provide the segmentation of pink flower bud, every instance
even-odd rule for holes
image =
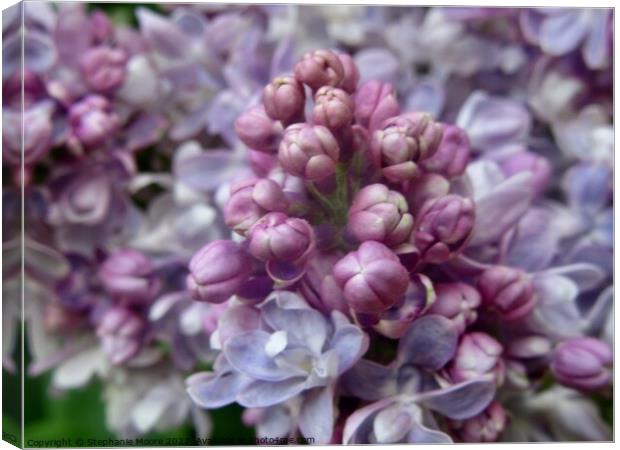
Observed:
[[[352,94],[356,91],[360,76],[358,68],[353,59],[350,55],[345,53],[340,53],[338,57],[343,66],[344,72],[344,78],[341,86],[347,93]]]
[[[112,110],[112,105],[106,98],[98,95],[90,95],[79,102],[72,105],[69,111],[69,122],[73,130],[74,135],[81,143],[87,147],[96,147],[104,143],[116,130],[119,126],[119,118]]]
[[[89,87],[98,92],[103,93],[108,93],[119,87],[124,81],[126,71],[127,55],[125,51],[121,49],[104,46],[99,46],[90,49],[80,58],[80,67],[85,80]]]
[[[345,299],[351,308],[358,313],[376,315],[392,307],[405,293],[409,284],[409,276],[407,270],[401,265],[397,256],[387,247],[379,242],[367,241],[362,243],[357,250],[349,253],[334,265],[333,273],[335,280],[343,291]]]
[[[159,281],[153,274],[154,269],[150,259],[142,253],[135,250],[128,249],[117,252],[111,255],[105,260],[100,269],[99,275],[105,289],[119,300],[134,303],[146,303],[152,301],[159,291],[161,286]]]
[[[306,220],[298,218],[291,218],[282,213],[274,212],[266,215],[249,230],[248,236],[250,253],[255,257],[263,261],[294,262],[302,262],[314,248],[315,244],[314,232],[311,226]]]
[[[530,313],[537,303],[537,298],[535,294],[533,285],[526,273],[519,269],[505,266],[495,266],[484,271],[478,281],[478,288],[482,296],[482,302],[496,310],[504,320],[518,320]]]
[[[332,271],[335,264],[342,256],[341,252],[326,253],[322,252],[315,252],[306,265],[306,272],[299,284],[299,288],[300,292],[310,305],[326,314],[330,314],[334,310],[338,310],[344,313],[349,309],[344,299],[343,294],[333,278]]]
[[[567,386],[586,391],[599,390],[609,385],[612,381],[611,369],[613,362],[613,351],[606,342],[590,337],[578,337],[570,339],[559,344],[552,355],[551,369],[557,381]]]
[[[451,194],[440,198],[427,201],[418,213],[412,237],[415,246],[421,252],[421,256],[424,261],[432,263],[442,263],[452,258],[464,248],[471,234],[475,219],[475,212],[473,200]]]
[[[261,179],[251,179],[239,182],[235,184],[231,187],[231,194],[224,207],[224,216],[226,224],[236,232],[243,235],[262,217],[267,213],[276,211],[281,212],[286,212],[288,208],[288,202],[279,184],[272,180],[267,178]]]
[[[323,86],[315,93],[315,103],[313,111],[313,118],[315,123],[329,128],[335,130],[350,124],[353,120],[354,106],[353,100],[344,90],[328,86]]]
[[[550,181],[552,173],[552,169],[548,160],[544,157],[528,151],[523,151],[510,155],[501,161],[501,166],[502,170],[508,177],[521,172],[530,172],[532,175],[532,180],[531,182],[535,192],[539,195],[546,189]]]
[[[499,402],[493,401],[483,412],[469,419],[459,421],[453,420],[449,421],[450,427],[460,439],[461,441],[469,443],[490,442],[496,442],[507,425],[507,415],[505,410]]]
[[[390,246],[398,245],[409,238],[413,224],[413,217],[408,212],[408,206],[405,198],[400,192],[389,190],[384,184],[373,184],[365,187],[357,193],[349,210],[348,217],[348,229],[359,241],[378,241]]]
[[[429,314],[436,314],[444,316],[453,321],[459,333],[463,333],[469,325],[473,324],[476,320],[478,315],[477,310],[481,302],[481,298],[479,292],[474,288],[462,282],[456,282],[452,283],[437,283],[434,287],[436,295],[436,299],[429,310]]]
[[[145,325],[144,321],[129,309],[122,307],[115,307],[105,311],[97,328],[97,335],[101,341],[103,351],[114,365],[122,364],[137,354],[140,348]]]
[[[276,153],[282,136],[282,127],[280,123],[273,120],[267,115],[263,106],[256,106],[247,110],[236,119],[235,124],[235,131],[240,140],[249,147],[254,150],[270,153]]]
[[[263,92],[263,102],[266,114],[274,120],[279,120],[286,124],[290,123],[303,117],[305,101],[305,94],[303,85],[292,76],[281,76],[273,79],[271,83],[266,86]]]
[[[465,131],[460,128],[453,125],[443,125],[443,134],[437,150],[433,156],[421,162],[421,167],[426,171],[440,174],[448,178],[454,178],[463,174],[469,161],[471,150],[469,140]]]
[[[442,130],[441,126],[435,123],[429,115],[421,113],[411,114],[394,117],[383,122],[380,128],[373,133],[370,149],[372,162],[375,167],[382,169],[383,175],[393,182],[401,182],[410,180],[417,175],[419,162],[431,156],[436,150],[441,138]]]
[[[360,86],[354,97],[355,105],[355,119],[356,123],[372,131],[376,130],[383,122],[389,118],[397,116],[400,112],[400,108],[396,99],[394,90],[391,84],[373,80],[365,83]]]
[[[504,376],[504,364],[501,357],[503,350],[502,345],[496,340],[487,334],[482,332],[472,332],[462,336],[455,356],[448,370],[451,377],[454,382],[460,382],[480,377],[492,373],[498,385],[503,383]]]
[[[278,163],[276,154],[266,153],[250,149],[248,149],[247,154],[247,158],[249,162],[251,168],[256,175],[260,177],[265,177],[276,167]]]
[[[440,198],[446,196],[450,191],[450,182],[444,177],[435,173],[423,173],[407,184],[406,196],[412,212],[415,216],[427,201]]]
[[[339,157],[340,150],[337,142],[332,133],[324,126],[313,126],[303,123],[290,125],[285,131],[280,145],[278,155],[280,163],[287,172],[311,181],[319,181],[333,174]]]
[[[324,86],[330,86],[339,87],[344,80],[345,72],[341,61],[336,53],[327,49],[324,49],[311,52],[305,54],[300,62],[295,67],[295,77],[301,82],[306,84],[315,91]]]
[[[401,115],[401,117],[408,119],[414,124],[415,132],[421,153],[421,161],[432,157],[438,149],[443,137],[443,124],[435,121],[430,114],[423,112],[409,112]]]
[[[250,255],[238,244],[229,240],[216,240],[206,245],[195,254],[190,261],[189,266],[190,273],[187,278],[187,286],[191,295],[195,300],[213,303],[220,303],[224,302],[237,292],[250,277],[252,269],[252,261]]]

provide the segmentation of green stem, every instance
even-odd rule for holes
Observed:
[[[317,189],[313,182],[307,182],[307,188],[312,194],[322,205],[324,207],[329,211],[330,215],[334,213],[334,207],[330,200]]]
[[[353,172],[352,194],[353,196],[359,191],[360,187],[362,172],[363,153],[357,152],[354,156],[351,164]]]
[[[347,195],[348,197],[347,180],[347,167],[343,163],[339,163],[336,167],[337,198],[340,207],[344,207],[348,206],[348,202]]]

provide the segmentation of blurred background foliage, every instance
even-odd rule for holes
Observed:
[[[95,379],[84,388],[61,392],[51,391],[51,373],[34,377],[24,376],[24,432],[26,441],[53,440],[69,439],[74,443],[79,440],[98,439],[120,439],[106,428],[102,384]],[[241,421],[242,408],[235,404],[210,413],[213,424],[213,431],[208,445],[247,445],[255,443],[254,430],[243,425]],[[21,412],[19,406],[21,400],[20,373],[13,374],[3,370],[3,430],[12,432],[19,430]],[[118,24],[137,25],[135,10],[141,7],[164,13],[164,9],[157,3],[87,3],[88,10],[100,10],[106,13],[112,21]],[[167,439],[192,442],[196,436],[193,429],[189,424],[177,429],[162,433],[150,433],[142,437],[147,441],[163,441]],[[26,342],[23,367],[28,367],[30,361]],[[20,355],[20,345],[17,345],[14,360],[18,363]]]
[[[47,373],[36,377],[25,377],[24,401],[24,413],[25,441],[47,441],[69,439],[75,447],[77,441],[119,439],[120,437],[113,434],[106,427],[102,385],[99,381],[93,380],[84,388],[60,392],[51,389],[51,374]],[[213,423],[213,432],[209,440],[209,445],[247,445],[256,443],[253,429],[246,427],[241,421],[242,408],[236,404],[210,412]],[[14,406],[19,405],[21,393],[19,373],[12,374],[3,370],[3,430],[19,430],[20,412]],[[150,433],[141,437],[146,441],[155,441],[165,443],[165,439],[171,439],[170,445],[174,445],[174,441],[192,443],[197,436],[189,424],[177,429],[159,433]],[[26,344],[24,367],[28,367],[30,359]],[[14,357],[18,358],[19,346]]]

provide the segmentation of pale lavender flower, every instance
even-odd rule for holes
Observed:
[[[500,165],[505,174],[509,177],[520,172],[529,172],[533,174],[532,182],[535,193],[539,195],[545,191],[549,184],[552,174],[552,169],[551,165],[547,159],[532,152],[526,151],[513,153],[500,161]]]
[[[539,45],[544,52],[553,56],[565,55],[575,50],[581,49],[581,54],[587,66],[593,69],[602,69],[609,66],[611,54],[613,18],[612,10],[592,8],[572,8],[532,9],[528,8],[521,11],[520,18],[521,27],[527,40]]]
[[[348,390],[359,398],[375,402],[354,412],[346,421],[343,436],[343,443],[428,443],[451,442],[450,436],[440,430],[431,411],[452,419],[462,420],[475,416],[485,409],[492,399],[495,391],[494,383],[487,377],[477,378],[457,384],[440,386],[426,378],[425,370],[439,370],[453,357],[457,342],[457,333],[449,320],[436,314],[418,318],[399,342],[397,358],[391,365],[385,366],[363,359],[345,375],[345,384]]]
[[[525,142],[530,132],[531,126],[531,118],[524,106],[518,102],[493,96],[481,91],[475,91],[467,99],[460,110],[455,124],[466,131],[473,149],[484,152],[493,151],[509,144]]]
[[[330,440],[334,426],[333,405],[334,382],[356,362],[367,349],[369,338],[341,314],[333,311],[330,321],[309,306],[302,298],[291,292],[281,291],[272,295],[260,308],[264,328],[242,332],[227,339],[223,348],[224,359],[216,364],[216,373],[195,375],[188,382],[188,392],[201,407],[212,408],[236,401],[246,407],[269,407],[299,396],[301,403],[297,426],[305,437],[315,437],[316,442],[326,443]]]

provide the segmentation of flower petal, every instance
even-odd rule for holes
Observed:
[[[270,339],[270,334],[261,330],[254,330],[229,338],[224,345],[224,353],[229,361],[236,369],[250,377],[261,380],[272,381],[278,381],[287,379],[299,375],[299,371],[293,369],[295,367],[285,367],[279,366],[273,358],[268,355],[266,349]]]
[[[259,380],[253,381],[242,390],[237,397],[237,402],[243,406],[248,407],[267,407],[281,403],[293,397],[303,391],[305,387],[305,378],[300,377],[296,377],[280,381],[270,382]]]
[[[321,354],[322,349],[326,339],[328,330],[326,321],[320,312],[308,307],[300,308],[283,307],[281,303],[279,305],[276,297],[271,297],[261,308],[265,322],[274,330],[280,331],[281,330],[286,331],[290,342],[300,346],[309,348],[314,354]]]
[[[333,384],[328,386],[315,388],[306,393],[299,414],[298,425],[301,432],[306,438],[314,438],[314,444],[323,445],[329,443],[333,432],[334,420],[334,413]]]
[[[523,141],[529,134],[531,126],[531,118],[525,107],[520,103],[510,100],[493,97],[482,91],[476,91],[470,95],[462,107],[457,118],[456,125],[466,130],[473,148],[484,151],[492,151],[503,145]]]
[[[411,443],[432,444],[439,444],[452,443],[453,441],[449,435],[441,431],[428,428],[418,422],[414,422],[412,428],[407,437],[407,442]]]
[[[468,246],[478,246],[494,242],[502,236],[510,227],[514,226],[528,209],[533,196],[533,191],[530,180],[531,176],[530,172],[521,172],[509,178],[498,185],[491,191],[480,197],[475,199],[476,207],[476,214],[474,230]]]
[[[494,396],[496,387],[493,379],[489,377],[470,380],[445,388],[426,392],[417,396],[417,402],[449,418],[459,420],[470,418],[478,414],[484,410],[492,400]]]
[[[375,401],[385,397],[397,394],[396,371],[393,367],[384,366],[369,360],[362,359],[355,364],[342,378],[343,384],[351,394],[364,400],[371,401]]]
[[[212,191],[229,179],[233,173],[239,168],[240,162],[234,152],[225,150],[210,150],[209,152],[196,154],[182,158],[175,158],[173,171],[175,176],[190,187],[199,191],[207,192]],[[192,142],[183,145],[192,145]]]
[[[436,315],[426,315],[414,321],[410,329],[400,341],[398,351],[398,361],[402,364],[412,364],[435,370],[444,366],[453,356],[456,350],[458,335],[457,331],[452,322],[448,319],[442,316]]]
[[[181,31],[173,21],[146,8],[139,8],[135,11],[141,32],[152,48],[163,56],[174,59],[178,59],[184,56],[191,46],[191,41],[189,37]]]
[[[401,403],[397,403],[384,409],[378,413],[373,423],[373,431],[378,443],[386,444],[399,442],[410,430],[413,425],[415,418],[405,409]]]
[[[229,371],[221,374],[209,373],[202,377],[188,380],[187,392],[194,402],[202,408],[213,409],[222,407],[235,401],[236,397],[243,388],[248,385],[251,379],[235,371]],[[199,374],[195,374],[194,377]]]
[[[352,413],[346,420],[343,432],[343,444],[350,444],[369,443],[368,438],[373,430],[373,418],[382,410],[388,407],[397,401],[394,397],[389,397],[361,408]]]
[[[586,9],[567,9],[560,12],[549,16],[542,24],[540,30],[539,41],[541,46],[545,52],[556,56],[565,54],[575,49],[579,43],[583,40],[588,30],[590,23],[589,11]]]
[[[338,373],[342,374],[351,368],[367,350],[369,345],[369,337],[356,326],[352,325],[346,325],[339,328],[335,333],[331,340],[330,347],[334,349],[338,357]]]
[[[576,301],[578,294],[578,289],[576,283],[564,276],[549,274],[534,277],[535,292],[538,297],[538,304],[528,319],[528,323],[540,332],[544,331],[552,336],[563,338],[578,335],[584,325]]]

